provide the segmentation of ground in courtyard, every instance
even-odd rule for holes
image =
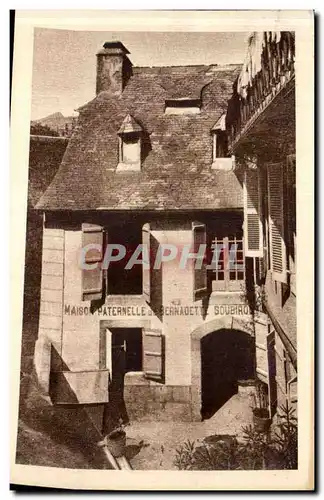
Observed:
[[[139,470],[176,470],[174,460],[177,448],[187,440],[199,442],[202,442],[205,437],[217,434],[234,435],[238,436],[242,435],[242,427],[252,423],[252,418],[251,401],[248,394],[242,394],[238,393],[230,399],[209,419],[202,422],[143,422],[133,422],[126,428],[127,436],[127,455],[133,468]],[[142,445],[138,446],[141,441],[143,441]]]
[[[65,408],[52,406],[46,398],[42,397],[33,378],[29,376],[24,376],[21,382],[21,399],[16,462],[22,464],[41,465],[51,467],[65,467],[81,469],[111,469],[101,448],[96,445],[102,438],[99,426],[88,414],[84,408]],[[168,422],[134,421],[126,427],[127,439],[126,455],[134,470],[176,470],[174,463],[177,448],[188,440],[198,443],[208,436],[217,435],[233,435],[240,436],[242,432],[242,427],[252,423],[251,399],[246,387],[242,392],[234,395],[209,419],[202,422]]]

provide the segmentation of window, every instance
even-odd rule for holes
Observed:
[[[130,136],[124,136],[121,147],[121,159],[122,163],[127,164],[135,164],[139,162],[140,160],[140,143],[138,139],[138,138]]]
[[[169,99],[165,101],[165,114],[183,115],[188,114],[200,114],[201,100],[199,99],[179,98],[181,99]]]
[[[215,269],[212,270],[212,289],[222,291],[239,291],[244,282],[245,276],[245,271],[243,245],[243,239],[242,235],[238,233],[223,237],[219,237],[215,236],[212,241],[212,249],[217,249],[218,258],[215,263]]]
[[[225,133],[221,131],[217,131],[219,132],[214,132],[213,137],[213,162],[214,162],[219,158],[225,158],[227,155],[227,138]]]
[[[86,264],[98,264],[92,269],[82,269],[82,288],[81,292],[83,301],[96,301],[105,300],[105,295],[141,295],[143,292],[143,272],[141,263],[135,263],[129,268],[125,268],[130,258],[142,242],[142,229],[140,224],[128,222],[126,231],[124,226],[120,224],[112,225],[108,228],[100,226],[96,224],[82,224],[82,246],[83,250],[87,245],[95,246],[94,248],[87,251],[85,257]],[[108,267],[102,265],[108,242],[112,244],[121,245],[126,249],[124,257],[114,261],[109,262],[108,269],[102,267]],[[117,249],[112,255],[116,255]],[[137,258],[141,261],[141,255]]]
[[[142,242],[142,229],[139,223],[128,222],[127,226],[123,225],[112,225],[107,229],[108,237],[108,241],[113,244],[117,244],[123,246],[126,250],[125,256],[121,259],[111,263],[105,272],[106,278],[106,289],[108,295],[141,295],[143,290],[143,276],[141,263],[136,263],[130,268],[126,267],[131,257]],[[142,255],[139,255],[138,260],[142,260]]]
[[[240,212],[224,212],[216,214],[209,220],[207,234],[208,287],[211,291],[241,291],[242,285],[245,279],[245,262],[243,232],[243,214]]]
[[[141,141],[143,130],[142,128],[131,115],[127,115],[122,124],[118,132],[119,140],[119,162],[117,166],[117,171],[139,171],[141,168]]]
[[[214,125],[211,130],[213,143],[212,148],[213,148],[212,157],[212,169],[232,170],[234,166],[233,158],[228,156],[228,141],[225,122],[226,115],[224,113]]]

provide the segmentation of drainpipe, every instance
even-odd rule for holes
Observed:
[[[124,455],[120,457],[114,457],[112,453],[110,451],[107,445],[103,444],[102,440],[98,445],[98,446],[102,447],[105,455],[108,461],[109,465],[113,467],[113,469],[118,470],[133,470],[132,466]]]

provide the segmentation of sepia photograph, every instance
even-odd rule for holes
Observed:
[[[25,239],[18,406],[15,465],[57,469],[128,471],[224,471],[298,471],[300,465],[300,389],[299,364],[302,335],[312,339],[312,303],[308,308],[310,330],[301,332],[297,314],[297,286],[303,238],[297,237],[298,143],[296,136],[298,73],[296,69],[298,32],[291,21],[289,29],[251,31],[243,28],[204,30],[144,30],[111,28],[108,16],[105,29],[70,29],[35,25],[32,36],[32,56],[28,134],[28,184],[26,188]],[[302,11],[312,32],[311,13]],[[312,441],[310,420],[307,439]],[[309,365],[309,382],[314,369]]]

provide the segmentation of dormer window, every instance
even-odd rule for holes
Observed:
[[[228,156],[228,141],[226,131],[225,119],[227,118],[225,112],[217,121],[211,130],[213,141],[213,148],[212,159],[213,157],[212,169],[232,170],[233,166],[232,158]]]
[[[179,98],[177,99],[167,99],[165,102],[165,114],[183,115],[184,114],[199,114],[201,106],[201,99]]]
[[[141,140],[143,132],[142,128],[131,115],[128,114],[125,118],[118,132],[119,140],[119,162],[117,167],[117,171],[141,171]]]

